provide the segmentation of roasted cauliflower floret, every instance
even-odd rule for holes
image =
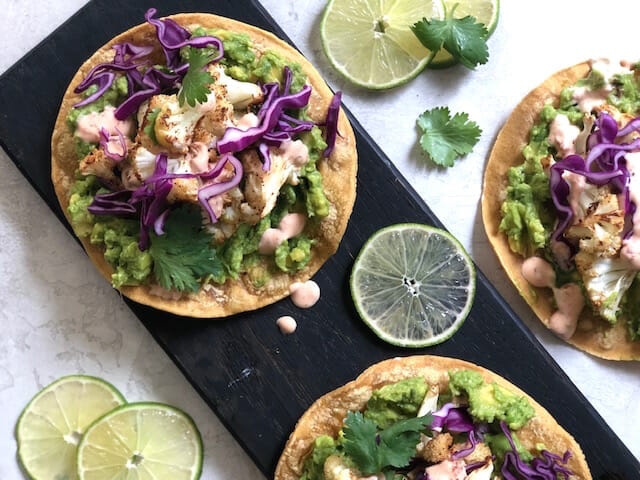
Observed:
[[[620,304],[625,292],[629,289],[637,273],[636,271],[631,269],[626,261],[617,257],[601,257],[581,250],[575,257],[576,266],[582,277],[586,291],[595,311],[603,318],[612,323],[616,322]]]
[[[580,250],[597,256],[610,257],[615,256],[621,247],[621,234],[624,227],[624,211],[620,208],[617,196],[611,193],[608,187],[599,187],[587,183],[580,196],[578,204],[579,210],[573,225],[565,233],[565,237],[571,241],[578,244]]]
[[[347,466],[344,462],[343,458],[337,455],[331,455],[326,460],[324,464],[324,476],[325,480],[358,480],[360,474]]]
[[[453,436],[449,433],[441,433],[422,445],[424,446],[417,452],[419,457],[431,463],[438,463],[443,461],[449,459],[451,454],[450,449],[453,444]]]
[[[154,131],[158,143],[171,151],[179,153],[186,153],[190,144],[193,139],[194,132],[196,125],[205,113],[204,104],[191,107],[187,104],[180,106],[177,96],[175,95],[158,95],[152,98],[152,102],[150,102],[150,108],[158,108],[160,109],[155,121]]]
[[[256,84],[249,82],[242,82],[226,75],[222,66],[218,65],[211,65],[208,70],[214,79],[214,83],[223,86],[225,90],[225,98],[232,104],[234,109],[239,110],[246,109],[248,106],[262,102],[263,94],[261,87]]]
[[[113,171],[115,164],[114,160],[107,157],[101,148],[96,148],[84,158],[81,161],[79,165],[79,171],[85,176],[90,175],[94,175],[109,182],[119,182]]]
[[[136,145],[129,149],[128,156],[120,165],[122,182],[127,189],[134,189],[142,185],[142,182],[152,175],[155,169],[157,154],[150,151],[140,145]],[[181,160],[180,158],[169,158],[167,164],[167,172],[173,172],[178,171]]]

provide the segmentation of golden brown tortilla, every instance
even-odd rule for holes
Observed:
[[[507,174],[510,167],[521,164],[524,160],[521,153],[524,146],[528,143],[530,130],[537,121],[539,113],[546,102],[550,100],[556,103],[562,90],[588,74],[590,68],[588,62],[584,62],[554,74],[527,95],[515,109],[498,135],[485,171],[482,200],[482,216],[487,235],[505,271],[520,293],[542,322],[548,327],[550,317],[555,311],[552,291],[547,288],[534,288],[522,276],[521,269],[524,258],[510,249],[506,235],[498,230],[502,218],[501,206],[506,194]],[[613,360],[640,360],[640,342],[631,341],[626,322],[621,320],[613,328],[608,322],[593,316],[589,310],[585,308],[578,322],[576,333],[568,342],[578,348],[598,357]]]
[[[282,273],[274,274],[270,281],[261,290],[255,290],[248,282],[228,280],[223,286],[212,285],[194,294],[186,294],[179,300],[151,295],[149,285],[120,288],[123,294],[137,302],[180,315],[208,318],[223,317],[240,312],[253,310],[272,303],[288,295],[291,282],[308,280],[336,250],[343,235],[355,200],[357,161],[357,155],[354,134],[346,115],[341,110],[338,125],[340,134],[337,138],[334,151],[328,159],[320,160],[317,166],[323,177],[324,190],[332,206],[328,217],[323,220],[315,231],[307,231],[317,242],[313,247],[311,261],[304,269],[293,275]],[[146,23],[137,26],[113,38],[84,63],[73,78],[64,96],[52,136],[52,179],[58,199],[69,222],[70,218],[67,209],[71,187],[78,164],[73,136],[65,121],[70,109],[82,98],[72,92],[94,65],[113,60],[113,44],[129,42],[139,45],[154,45],[158,63],[163,60],[154,27]],[[313,121],[323,122],[333,94],[314,67],[295,49],[272,34],[253,26],[215,15],[194,13],[190,14],[180,14],[169,17],[191,31],[197,26],[220,28],[249,34],[257,54],[272,48],[285,58],[300,64],[313,90],[309,105],[308,113]],[[102,248],[92,245],[87,238],[81,239],[86,252],[104,277],[110,281],[113,269],[104,259]]]
[[[353,381],[321,397],[303,414],[287,442],[276,468],[274,480],[297,480],[301,477],[304,460],[311,451],[316,438],[321,435],[337,436],[348,411],[363,411],[373,391],[387,384],[394,383],[403,379],[419,376],[424,377],[429,385],[438,385],[441,391],[448,385],[448,371],[464,369],[480,372],[486,382],[495,382],[515,393],[526,397],[534,408],[536,416],[517,432],[518,438],[527,449],[534,450],[536,443],[543,443],[549,451],[556,453],[568,450],[573,454],[567,465],[579,479],[588,480],[592,478],[586,461],[580,447],[573,437],[560,426],[545,409],[518,388],[501,377],[483,368],[468,362],[452,358],[424,355],[390,359],[371,366]]]

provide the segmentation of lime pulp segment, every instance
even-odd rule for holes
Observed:
[[[192,419],[185,413],[174,407],[157,403],[131,403],[118,408],[99,419],[88,428],[78,447],[78,477],[82,480],[194,480],[200,477],[202,466],[202,442],[200,434]]]
[[[373,89],[381,89],[390,88],[406,82],[422,71],[432,57],[431,52],[423,46],[410,29],[412,25],[423,18],[442,18],[443,10],[442,0],[330,0],[326,7],[321,24],[321,37],[324,50],[331,64],[349,80],[358,85]]]
[[[389,343],[409,347],[421,347],[439,343],[449,338],[460,326],[468,314],[472,304],[475,291],[475,272],[472,262],[458,241],[445,231],[419,224],[402,224],[388,227],[375,233],[364,246],[355,263],[351,279],[352,296],[359,314],[378,336]]]
[[[24,409],[16,426],[16,436],[18,444],[18,457],[25,471],[31,478],[41,480],[76,479],[76,452],[78,443],[86,428],[96,419],[113,409],[125,403],[124,397],[111,385],[95,377],[83,376],[67,376],[54,382],[39,392]]]

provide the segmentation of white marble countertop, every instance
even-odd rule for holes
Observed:
[[[454,235],[468,248],[476,262],[623,441],[640,459],[640,363],[610,363],[590,357],[561,342],[542,327],[507,280],[487,242],[480,219],[479,203],[483,168],[492,143],[500,127],[518,101],[550,73],[589,57],[608,56],[637,59],[637,19],[626,0],[544,0],[525,2],[503,0],[500,23],[490,42],[491,61],[474,72],[457,67],[443,71],[426,71],[403,88],[385,92],[367,92],[349,86],[328,66],[320,47],[318,26],[324,0],[309,0],[302,9],[297,1],[262,0],[265,6],[306,56],[315,64],[333,87],[344,91],[343,101]],[[101,376],[115,384],[129,400],[158,400],[176,405],[191,413],[203,433],[206,451],[203,478],[258,478],[257,469],[109,285],[100,277],[80,248],[0,149],[0,291],[0,316],[4,330],[0,338],[0,443],[0,479],[21,478],[15,457],[14,425],[23,406],[43,386],[62,375],[80,372]],[[415,119],[423,110],[445,104],[455,111],[467,111],[485,130],[473,153],[447,171],[432,168],[420,155],[416,145]],[[0,72],[4,71],[85,3],[81,0],[59,2],[0,0],[0,46]],[[389,112],[397,112],[390,123]]]

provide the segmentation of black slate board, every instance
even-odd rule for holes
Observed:
[[[468,320],[454,337],[440,346],[413,352],[389,346],[378,340],[360,321],[352,305],[347,280],[353,260],[366,239],[379,227],[409,220],[441,226],[439,221],[352,116],[359,152],[358,196],[349,226],[338,252],[315,277],[323,292],[319,305],[307,311],[294,310],[300,326],[294,336],[283,337],[273,323],[276,318],[293,310],[289,299],[260,310],[221,321],[206,321],[181,318],[128,302],[131,308],[264,473],[271,477],[281,450],[298,417],[318,397],[352,379],[372,363],[395,356],[425,353],[457,357],[485,366],[509,379],[535,397],[581,444],[595,478],[640,478],[640,465],[479,271],[476,300]],[[122,0],[93,0],[0,77],[0,143],[24,175],[66,226],[49,178],[51,132],[63,92],[78,66],[94,51],[113,36],[141,21],[148,6],[157,6],[160,15],[192,11],[211,12],[248,22],[287,38],[257,1],[219,0],[214,2],[167,0],[133,2]]]

